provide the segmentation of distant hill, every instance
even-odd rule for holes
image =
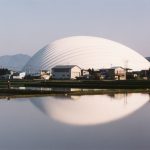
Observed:
[[[6,68],[17,71],[23,70],[22,69],[24,66],[28,61],[31,57],[27,55],[21,54],[18,54],[14,55],[8,55],[0,56],[0,68]]]
[[[150,57],[146,57],[147,60],[150,61]]]

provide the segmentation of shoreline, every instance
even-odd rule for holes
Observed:
[[[98,80],[51,80],[47,81],[39,80],[10,80],[10,84],[8,87],[8,81],[4,80],[0,80],[0,99],[8,97],[9,98],[17,98],[34,97],[51,96],[64,95],[68,96],[75,95],[79,96],[84,95],[92,95],[107,94],[128,93],[145,93],[150,94],[150,80],[102,80],[104,81]],[[22,87],[25,89],[18,89]],[[46,88],[50,88],[47,91]]]
[[[91,95],[101,95],[106,94],[110,95],[117,94],[123,94],[134,93],[138,93],[149,94],[150,96],[150,89],[103,89],[95,90],[93,89],[84,91],[80,90],[82,91],[49,91],[33,90],[26,90],[10,89],[0,89],[0,99],[4,99],[17,98],[21,98],[38,97],[55,96],[74,96]]]

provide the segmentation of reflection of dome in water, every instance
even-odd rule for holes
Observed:
[[[125,98],[118,101],[119,100],[112,100],[112,97],[111,97],[104,95],[85,96],[81,96],[80,99],[76,100],[67,99],[65,100],[59,97],[59,98],[55,97],[35,98],[37,100],[32,100],[31,102],[36,106],[43,112],[47,114],[50,118],[54,118],[53,119],[64,123],[76,125],[91,125],[105,123],[119,119],[128,115],[132,113],[138,109],[145,104],[149,100],[149,96],[145,94],[146,95],[138,94],[132,94],[128,97],[123,97]]]
[[[132,68],[130,69],[137,70],[147,69],[150,67],[150,63],[142,56],[133,50],[121,44],[105,39],[96,37],[84,36],[74,36],[55,41],[38,51],[29,61],[26,65],[24,69],[28,72],[32,73],[39,72],[39,70],[49,70],[53,67],[57,65],[66,65],[68,64],[73,65],[77,65],[84,69],[93,68],[101,68],[106,67],[110,68],[112,66],[118,66]]]

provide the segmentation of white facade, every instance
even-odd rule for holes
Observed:
[[[51,75],[50,72],[51,71],[46,70],[42,70],[40,74],[41,78],[41,79],[48,80],[49,80]]]
[[[114,73],[116,81],[117,80],[126,80],[126,69],[125,69],[121,67],[115,67],[111,69],[114,69]]]
[[[134,71],[137,71],[150,68],[150,62],[147,61],[143,56],[131,49],[121,44],[105,39],[97,37],[81,36],[74,36],[72,37],[66,38],[55,41],[41,49],[32,57],[24,68],[24,70],[28,73],[35,73],[40,71],[41,70],[49,70],[55,66],[58,65],[74,64],[84,69],[95,68],[93,69],[106,68],[110,68],[114,66],[120,66],[124,68],[130,68]]]
[[[26,73],[24,72],[20,72],[22,73],[18,73],[18,75],[13,75],[13,79],[24,79],[26,75]]]
[[[75,65],[62,65],[60,66],[56,66],[53,68],[52,69],[52,78],[55,79],[77,79],[75,78],[81,76],[81,68]]]
[[[126,80],[126,72],[127,72],[126,68],[123,68],[119,66],[115,66],[117,67],[107,68],[100,69],[100,79],[113,80]]]

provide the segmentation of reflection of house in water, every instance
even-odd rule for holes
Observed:
[[[59,95],[55,96],[55,98],[61,100],[59,99],[64,100],[71,100],[69,101],[74,100],[79,100],[81,96],[75,95]]]
[[[65,92],[78,91],[83,91],[83,89],[79,88],[66,88],[68,87],[64,88],[53,87],[52,86],[51,91],[56,91]]]
[[[128,99],[131,95],[132,96],[133,93],[129,93],[125,92],[126,93],[116,93],[106,94],[112,98],[114,99],[112,100],[123,100],[125,105],[126,103],[127,105],[128,100],[127,102],[127,97]]]
[[[120,100],[124,99],[128,96],[130,95],[127,93],[113,93],[109,94],[106,94],[116,100]]]

